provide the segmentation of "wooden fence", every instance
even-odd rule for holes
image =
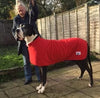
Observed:
[[[91,51],[96,51],[94,52],[100,53],[100,5],[92,6],[90,7],[86,4],[85,4],[81,6],[72,10],[64,12],[59,14],[53,15],[39,19],[37,21],[38,28],[40,33],[41,33],[42,37],[48,39],[63,39],[73,37],[78,37],[88,41],[88,42],[90,46]],[[12,22],[4,21],[0,21],[0,45],[14,44],[16,43],[14,39],[11,34],[11,32]]]
[[[70,11],[65,12],[58,14],[49,16],[44,18],[38,19],[37,23],[39,31],[41,34],[43,38],[50,39],[60,39],[74,37],[78,37],[88,41],[89,45],[90,45],[91,51],[96,51],[94,52],[100,53],[100,5],[92,6],[93,7],[88,7],[88,5],[86,4],[83,5],[77,8]]]
[[[10,45],[15,45],[16,43],[16,42],[13,36],[12,35],[11,31],[12,25],[12,20],[0,20],[0,46],[5,45],[5,46]]]

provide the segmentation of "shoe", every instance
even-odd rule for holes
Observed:
[[[27,80],[29,81],[25,81],[24,85],[30,84],[32,81],[33,80]]]

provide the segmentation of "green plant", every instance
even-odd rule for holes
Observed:
[[[17,54],[17,46],[0,46],[0,70],[5,69],[6,69],[14,67],[23,66],[23,60],[21,54],[19,57]]]
[[[2,83],[10,81],[15,79],[24,77],[24,72],[22,71],[17,73],[10,75],[12,74],[0,75],[0,83]]]

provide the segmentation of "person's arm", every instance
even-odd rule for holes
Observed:
[[[33,13],[31,14],[35,14],[31,16],[33,16],[35,21],[38,19],[38,7],[35,0],[31,0],[32,5],[32,9]]]
[[[24,39],[20,37],[20,34],[19,36],[16,32],[15,34],[17,27],[17,25],[15,20],[16,20],[14,17],[13,21],[12,34],[14,36],[15,40],[20,41]]]
[[[16,40],[18,40],[17,35],[15,33],[16,29],[16,25],[15,18],[13,20],[12,32],[12,34]]]

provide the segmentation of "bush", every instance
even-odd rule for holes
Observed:
[[[22,55],[18,56],[17,53],[17,46],[0,46],[0,70],[5,69],[11,68],[14,67],[23,66],[23,62]]]

